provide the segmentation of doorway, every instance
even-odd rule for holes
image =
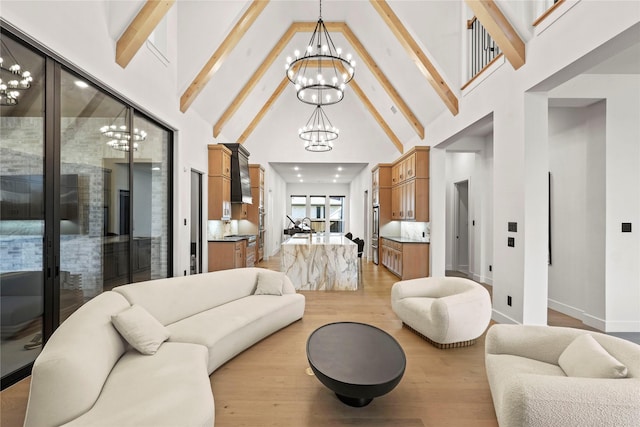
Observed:
[[[202,272],[202,184],[202,173],[192,169],[191,172],[191,197],[190,206],[191,218],[190,241],[190,274],[198,274]]]
[[[455,245],[455,264],[454,269],[460,273],[469,274],[469,228],[468,189],[468,180],[455,183]]]
[[[365,243],[365,247],[364,252],[368,254],[369,240],[369,228],[368,223],[369,223],[368,219],[369,209],[369,201],[368,190],[365,190],[363,200],[364,204],[363,209],[363,222],[364,230],[363,232],[364,236],[363,238]]]

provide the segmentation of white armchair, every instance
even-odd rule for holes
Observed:
[[[468,279],[453,277],[427,277],[396,282],[392,287],[391,298],[392,309],[405,324],[439,348],[461,347],[474,344],[477,338],[483,334],[489,323],[491,316],[491,300],[488,291],[481,285]]]
[[[491,327],[487,333],[485,344],[485,362],[487,374],[496,413],[500,427],[549,427],[553,426],[574,427],[625,427],[640,426],[640,346],[628,341],[601,333],[571,328],[543,326],[498,324]],[[561,358],[564,351],[575,339],[584,334],[590,334],[610,355],[627,367],[626,378],[608,378],[568,377],[560,365],[565,365]]]

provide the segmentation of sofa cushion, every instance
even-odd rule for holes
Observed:
[[[284,279],[284,274],[280,273],[276,275],[272,274],[265,274],[263,271],[258,273],[255,295],[274,295],[281,296],[282,294]]]
[[[126,352],[112,370],[96,403],[90,410],[64,427],[81,426],[103,427],[200,426],[212,427],[214,420],[214,402],[209,378],[206,369],[207,349],[200,345],[180,343],[164,343],[153,357],[144,356],[135,351]]]
[[[165,326],[209,309],[252,294],[255,290],[259,268],[243,268],[228,270],[140,282],[114,288],[115,292],[121,293],[131,304],[141,304],[154,317],[160,321]]]
[[[112,322],[118,331],[134,349],[145,355],[151,355],[155,354],[161,344],[169,338],[170,334],[167,328],[162,325],[141,306],[136,304],[112,316]]]
[[[625,378],[627,375],[627,367],[612,356],[589,334],[583,334],[573,340],[560,356],[559,361],[560,366],[568,376],[576,377],[599,378]]]
[[[208,310],[167,326],[171,333],[170,342],[187,342],[200,344],[206,346],[209,350],[209,373],[211,373],[225,362],[260,340],[302,317],[304,312],[305,302],[304,296],[300,294],[286,294],[278,298],[266,295],[252,295]]]

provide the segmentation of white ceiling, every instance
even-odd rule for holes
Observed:
[[[321,180],[325,171],[313,172],[323,162],[330,164],[329,169],[337,167],[337,159],[358,163],[348,153],[356,139],[367,138],[370,149],[393,153],[394,158],[401,154],[355,93],[347,87],[344,101],[324,109],[333,124],[340,129],[340,135],[330,155],[320,153],[309,156],[304,152],[303,143],[297,137],[297,130],[305,124],[313,108],[296,100],[294,87],[288,85],[244,144],[250,152],[259,152],[258,145],[275,140],[274,130],[290,148],[282,150],[282,158],[270,163],[276,165],[289,163],[292,158],[308,164],[314,182]],[[247,32],[229,54],[190,107],[213,127],[293,22],[317,22],[319,13],[317,0],[271,0]],[[368,0],[323,0],[322,17],[325,22],[345,22],[424,127],[448,109]],[[460,28],[461,1],[397,1],[389,0],[389,4],[455,93],[460,86]],[[178,42],[179,62],[178,69],[180,93],[184,91],[252,2],[221,0],[208,2],[180,0],[178,24],[180,36]],[[236,142],[285,76],[286,57],[291,56],[294,50],[305,50],[311,33],[298,33],[289,42],[235,113],[222,128],[219,139],[225,142]],[[340,32],[330,34],[336,46],[354,55],[357,65],[354,79],[403,145],[419,138],[418,134],[400,111],[382,86]],[[289,182],[283,167],[277,167],[277,171]]]
[[[359,175],[368,163],[345,163],[333,164],[321,163],[299,162],[271,162],[270,164],[275,171],[288,183],[325,183],[348,184]]]

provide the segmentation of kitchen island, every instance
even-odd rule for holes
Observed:
[[[297,290],[319,290],[323,291],[342,290],[357,290],[358,282],[358,268],[357,245],[340,233],[327,233],[323,234],[309,233],[297,233],[281,244],[281,269],[290,279]]]

